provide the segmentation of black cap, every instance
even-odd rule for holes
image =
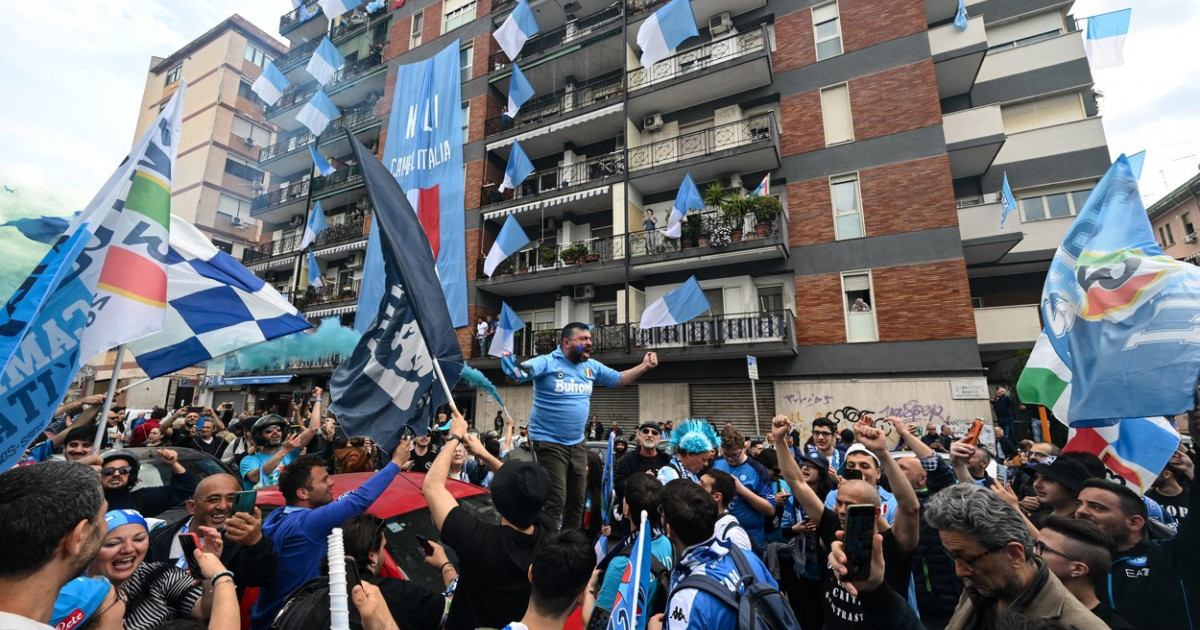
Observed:
[[[661,431],[659,424],[655,422],[645,422],[638,426],[639,431],[643,429],[652,429],[656,430]]]
[[[1085,480],[1093,477],[1082,463],[1072,459],[1065,459],[1060,457],[1050,464],[1038,464],[1032,467],[1032,471],[1061,484],[1074,494],[1078,494],[1082,488]]]
[[[523,529],[532,525],[549,496],[550,488],[549,474],[540,466],[532,462],[510,461],[497,470],[491,485],[492,500],[499,514],[515,526]]]

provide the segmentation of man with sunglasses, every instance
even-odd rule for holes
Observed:
[[[638,429],[636,435],[636,450],[628,453],[617,462],[614,467],[613,483],[616,496],[613,505],[619,510],[624,494],[624,489],[629,478],[634,475],[649,473],[656,476],[658,470],[670,462],[670,456],[657,448],[662,439],[661,431],[656,422],[644,422]]]
[[[171,471],[171,480],[163,486],[152,488],[133,489],[137,482],[140,464],[136,455],[128,450],[111,451],[104,456],[101,471],[101,482],[110,510],[131,509],[137,511],[146,517],[153,517],[187,500],[196,488],[197,481],[194,475],[178,462],[177,452],[171,449],[159,449],[153,452]]]

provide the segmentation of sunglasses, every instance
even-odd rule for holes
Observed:
[[[827,431],[813,431],[812,434],[815,437],[819,436],[828,437],[832,437],[834,433]]]
[[[648,429],[642,429],[640,433],[656,436],[660,436],[661,432],[655,429],[651,429],[647,428]]]
[[[121,475],[129,474],[132,470],[132,466],[121,466],[123,467],[109,468],[103,468],[100,473],[104,476],[112,476],[118,474],[123,474]]]

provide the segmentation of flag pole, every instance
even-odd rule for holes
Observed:
[[[448,385],[445,378],[438,359],[431,356],[432,361],[437,378],[446,396],[449,405],[453,414],[461,415],[454,402]]]
[[[632,601],[633,618],[631,621],[631,628],[639,628],[638,620],[639,612],[644,612],[640,601],[640,579],[642,572],[640,565],[638,570],[633,572],[633,577]],[[649,544],[651,529],[648,524],[648,515],[646,510],[642,510],[640,515],[641,519],[639,528],[640,530],[637,543],[636,553],[639,563],[643,557],[645,545]],[[635,562],[631,556],[630,563]]]
[[[108,415],[111,408],[125,352],[125,344],[117,345],[114,363],[101,413],[97,417],[97,430],[93,444],[92,451],[93,455],[99,454],[105,435]]]

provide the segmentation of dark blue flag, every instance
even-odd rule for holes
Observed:
[[[393,450],[407,426],[421,435],[427,433],[429,421],[437,407],[448,402],[435,373],[433,361],[437,359],[450,389],[457,381],[464,363],[435,267],[431,248],[416,214],[402,189],[385,167],[351,134],[347,134],[375,211],[373,229],[379,231],[387,289],[379,304],[378,313],[352,353],[334,372],[330,384],[334,402],[330,410],[337,415],[348,436],[369,436],[386,449]]]

